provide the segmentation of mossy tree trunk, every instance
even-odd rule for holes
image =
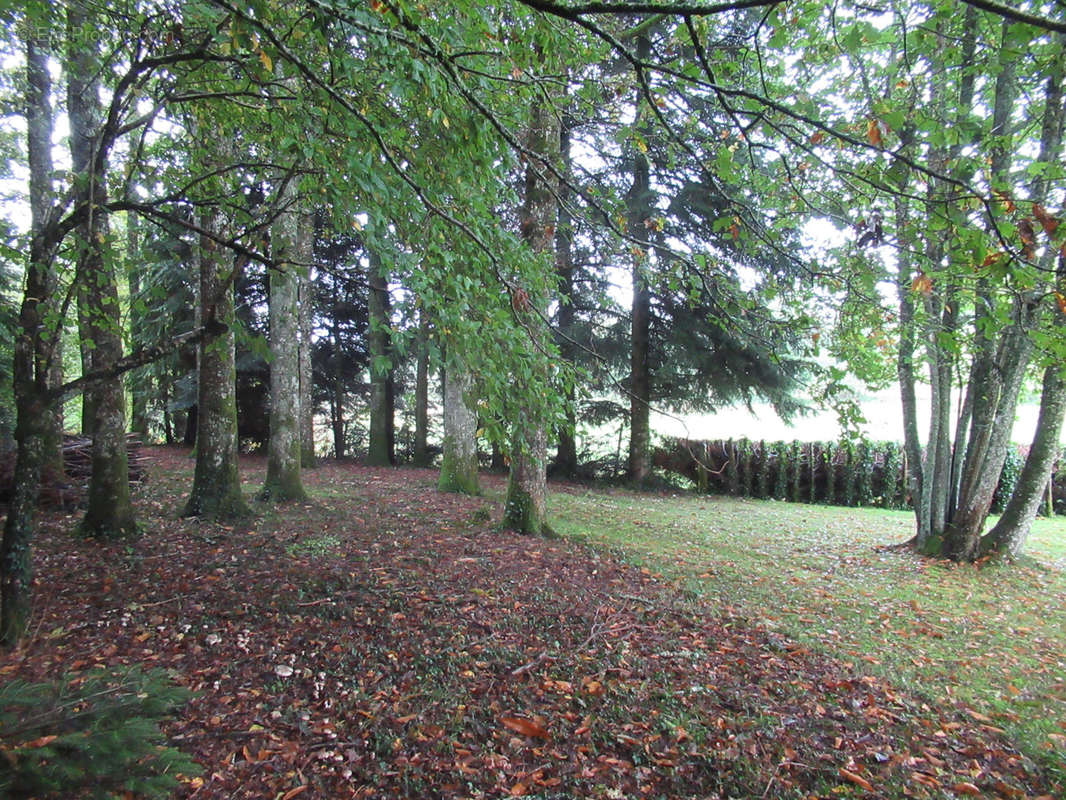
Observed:
[[[369,292],[368,296],[369,328],[368,337],[371,385],[369,442],[367,464],[373,466],[388,466],[395,462],[394,427],[394,379],[391,348],[391,305],[388,286],[388,275],[380,257],[372,251],[370,255],[368,276]]]
[[[90,213],[77,232],[79,243],[76,281],[84,307],[78,310],[82,317],[83,354],[87,354],[89,370],[108,369],[122,357],[122,334],[114,256],[109,245],[109,221],[105,211],[107,159],[99,150],[97,135],[100,123],[99,91],[91,20],[79,4],[68,6],[68,112],[72,168],[78,189],[77,203],[86,205]],[[88,536],[109,538],[133,535],[137,530],[129,489],[124,380],[120,377],[101,379],[84,392],[88,417],[85,424],[90,428],[93,440],[91,472],[86,513],[81,527]]]
[[[197,516],[215,520],[230,520],[248,516],[250,510],[242,494],[238,462],[239,448],[237,422],[233,284],[229,273],[220,262],[218,244],[207,236],[201,236],[199,250],[200,303],[202,324],[213,327],[217,334],[200,342],[197,399],[197,443],[193,487],[183,512],[185,516]],[[217,213],[209,212],[201,216],[201,226],[208,232],[218,230]]]
[[[16,409],[16,455],[12,491],[0,546],[0,646],[15,646],[24,633],[29,617],[32,574],[31,544],[42,471],[50,460],[54,462],[59,452],[55,434],[55,417],[46,403],[58,323],[45,324],[50,312],[46,298],[54,297],[54,246],[42,234],[43,222],[52,203],[52,163],[51,154],[52,116],[47,46],[49,28],[44,17],[37,25],[26,25],[27,84],[26,101],[31,223],[30,250],[14,343],[13,384]]]
[[[471,394],[473,383],[471,376],[457,355],[450,354],[446,365],[444,379],[444,419],[443,454],[438,487],[441,491],[474,494],[480,494],[476,441],[477,419]]]
[[[299,344],[298,340],[299,318],[296,302],[299,265],[296,261],[298,219],[295,213],[289,211],[281,214],[274,225],[272,239],[274,264],[269,277],[269,328],[271,356],[270,387],[270,433],[266,481],[260,493],[260,499],[283,502],[305,500],[307,496],[302,484],[301,469]]]
[[[546,449],[547,445],[546,422],[536,410],[530,409],[511,422],[514,431],[512,437],[510,475],[504,509],[504,526],[525,534],[542,535],[550,532],[547,522]],[[560,140],[558,122],[554,110],[538,99],[533,104],[528,142],[530,151],[545,162],[536,164],[538,158],[529,158],[526,168],[523,205],[520,218],[522,235],[532,252],[544,257],[551,253],[557,219],[556,185],[551,172],[545,165],[557,163]],[[541,313],[535,309],[523,311],[520,306],[516,311],[520,315],[530,337],[545,342],[548,336]],[[547,374],[538,374],[547,392]],[[537,298],[530,301],[539,305],[545,301]]]

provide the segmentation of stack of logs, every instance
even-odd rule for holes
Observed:
[[[74,508],[84,500],[92,468],[92,440],[88,437],[65,435],[62,444],[64,471],[62,476],[45,473],[42,478],[39,504],[44,507]],[[136,435],[130,434],[127,438],[128,468],[130,484],[140,483],[146,479],[148,461],[142,450],[142,443]],[[0,502],[8,502],[13,489],[14,479],[15,452],[12,446],[0,461]]]

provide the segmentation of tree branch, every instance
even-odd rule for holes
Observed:
[[[91,371],[78,378],[51,389],[45,394],[46,402],[51,405],[63,399],[80,392],[90,385],[102,381],[115,378],[137,368],[154,362],[188,345],[197,344],[201,341],[221,335],[228,330],[227,326],[216,321],[210,321],[205,325],[174,337],[167,341],[139,349],[104,368]]]

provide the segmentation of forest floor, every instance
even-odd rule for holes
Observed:
[[[143,538],[104,545],[75,538],[78,514],[45,513],[36,539],[33,635],[23,649],[0,655],[0,679],[53,680],[62,673],[133,664],[165,668],[196,695],[164,724],[170,741],[203,764],[202,775],[184,777],[179,798],[539,797],[544,798],[1063,797],[1066,786],[1009,742],[998,721],[959,702],[945,702],[866,670],[867,662],[833,657],[715,595],[691,591],[678,576],[634,563],[599,545],[519,536],[497,529],[499,479],[487,478],[488,499],[438,494],[434,470],[377,469],[329,461],[305,473],[310,503],[257,508],[255,517],[237,526],[210,525],[176,517],[191,483],[191,461],[184,450],[150,449],[150,480],[137,490]],[[241,462],[247,492],[259,488],[265,472],[261,458]],[[561,497],[585,495],[586,488],[555,486]]]

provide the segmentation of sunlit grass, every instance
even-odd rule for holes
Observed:
[[[1028,543],[1028,557],[1016,565],[975,567],[951,565],[920,558],[908,551],[883,547],[907,541],[914,531],[911,513],[695,496],[589,492],[585,494],[556,493],[551,496],[552,525],[559,533],[610,547],[682,583],[689,591],[853,665],[853,669],[878,673],[925,697],[931,705],[957,701],[1006,731],[1028,754],[1054,766],[1066,760],[1066,519],[1038,520]]]

